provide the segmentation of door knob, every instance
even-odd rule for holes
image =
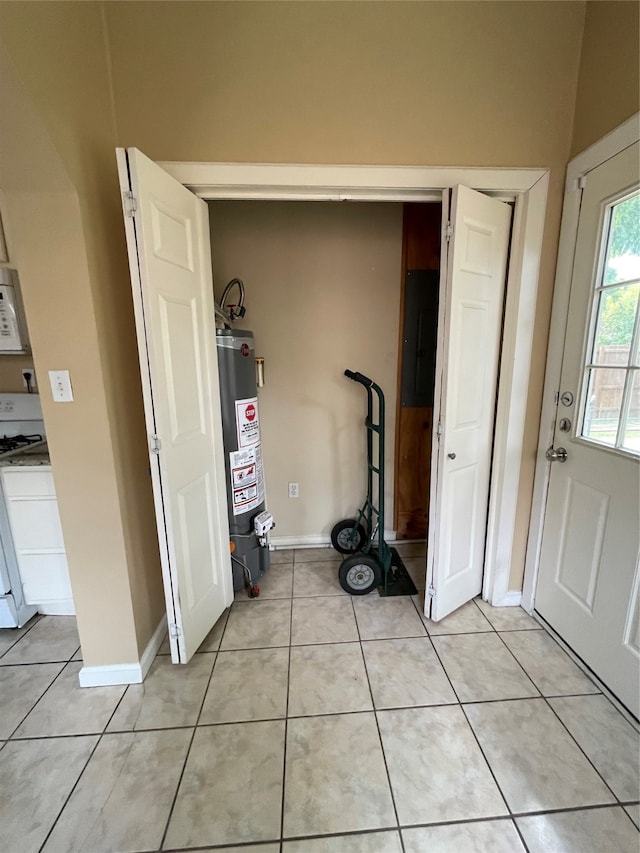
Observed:
[[[452,452],[447,454],[448,458],[454,460],[456,457],[456,453],[454,452]]]
[[[546,459],[551,462],[557,461],[561,462],[565,462],[568,458],[568,454],[566,449],[562,447],[554,448],[552,444],[547,450],[545,454]]]

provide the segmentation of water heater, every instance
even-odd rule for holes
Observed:
[[[257,393],[254,337],[252,331],[226,328],[216,330],[216,338],[222,417],[229,525],[232,554],[233,582],[235,591],[247,587],[251,596],[259,593],[257,583],[269,567],[268,532],[273,523],[271,516],[266,512],[259,411]]]

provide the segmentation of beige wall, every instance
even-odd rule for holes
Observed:
[[[386,468],[386,529],[392,529],[393,461],[402,239],[402,204],[284,202],[216,202],[209,205],[215,290],[218,298],[229,279],[238,276],[245,282],[247,314],[241,326],[255,333],[257,355],[265,357],[266,385],[258,392],[269,508],[277,521],[275,536],[328,535],[335,521],[351,516],[362,502],[366,487],[364,416],[366,412],[365,390],[343,377],[344,368],[356,369],[372,378],[383,388],[388,409]],[[300,498],[289,500],[286,486],[291,480],[300,483]]]
[[[3,98],[10,100],[16,113],[31,109],[36,119],[27,127],[12,123],[3,109],[3,170],[0,180],[7,199],[8,229],[13,237],[41,390],[85,662],[90,665],[136,662],[162,615],[163,601],[144,432],[129,283],[114,162],[115,132],[101,4],[93,3],[3,3],[0,9],[4,55],[10,58],[16,70],[15,94],[11,89],[11,69],[3,75]],[[75,400],[71,405],[54,405],[41,380],[48,369],[70,369]],[[64,191],[46,194],[53,181],[50,171]]]
[[[114,599],[128,598],[139,651],[162,608],[133,327],[113,156],[113,144],[136,145],[153,159],[452,165],[541,166],[551,168],[551,187],[541,278],[520,518],[520,535],[525,536],[564,171],[569,152],[584,11],[583,3],[367,3],[278,3],[32,2],[0,5],[3,48],[15,65],[21,84],[59,155],[77,197],[85,247],[68,250],[87,270],[74,281],[58,278],[59,301],[42,282],[25,293],[28,311],[43,322],[33,333],[37,371],[68,366],[78,395],[75,406],[55,407],[45,399],[66,536],[77,570],[87,581],[87,610],[97,617],[90,663],[115,662],[131,651],[105,629],[109,617],[96,612],[103,591],[113,579]],[[50,234],[63,246],[64,221],[49,221]],[[91,435],[93,452],[78,461],[85,435]],[[85,473],[90,455],[92,477]]]
[[[27,390],[23,382],[22,369],[30,369],[35,373],[33,366],[33,359],[31,355],[3,355],[0,359],[0,393],[26,393]]]
[[[584,3],[479,2],[475,3],[164,3],[110,2],[106,8],[119,136],[123,144],[134,144],[154,159],[163,160],[509,166],[541,166],[551,168],[551,177],[534,344],[512,587],[521,584],[535,457],[564,174],[570,146],[584,12]]]
[[[640,110],[640,4],[632,0],[597,2],[589,1],[587,5],[578,84],[572,146],[571,150],[572,156],[582,151],[634,114]]]

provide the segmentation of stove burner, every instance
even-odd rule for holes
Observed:
[[[28,435],[4,436],[0,437],[0,454],[43,441],[43,436],[38,434]]]

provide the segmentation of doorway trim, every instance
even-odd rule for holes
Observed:
[[[520,605],[522,592],[509,590],[510,567],[516,524],[516,511],[522,463],[522,454],[538,281],[549,176],[548,170],[539,168],[488,168],[392,166],[158,162],[160,166],[202,199],[342,201],[441,201],[443,190],[462,184],[504,200],[515,201],[497,402],[482,597],[494,605]]]
[[[525,562],[522,605],[529,613],[533,613],[538,574],[551,464],[545,457],[545,451],[552,444],[557,410],[555,395],[559,389],[571,284],[582,196],[581,179],[591,171],[633,144],[640,138],[640,113],[637,113],[570,161],[567,168],[552,310],[544,387],[529,531]]]

